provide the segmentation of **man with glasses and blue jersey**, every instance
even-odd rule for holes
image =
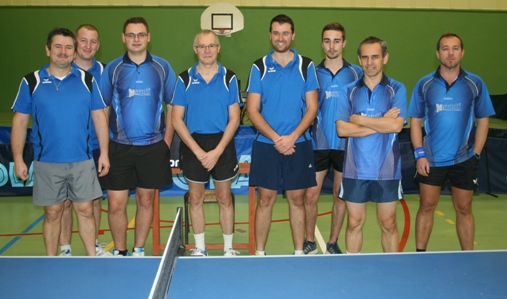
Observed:
[[[130,255],[126,245],[127,219],[126,207],[129,196],[129,189],[135,189],[137,208],[134,246],[132,252],[132,256],[144,256],[144,245],[151,226],[153,215],[153,203],[156,189],[172,184],[172,175],[170,165],[170,148],[174,132],[171,121],[171,107],[169,103],[173,95],[176,77],[170,65],[167,61],[148,52],[147,47],[151,37],[146,19],[140,17],[129,18],[124,24],[122,38],[128,51],[122,56],[107,64],[102,76],[100,89],[107,105],[111,106],[109,120],[111,137],[109,157],[112,165],[112,171],[100,180],[102,188],[107,190],[109,205],[109,223],[115,246],[114,255]],[[164,107],[167,111],[167,115],[164,114]]]
[[[192,67],[179,75],[172,103],[172,120],[175,130],[182,141],[179,148],[180,160],[180,166],[189,188],[189,195],[190,211],[195,242],[195,247],[192,251],[192,256],[207,256],[208,252],[205,245],[205,221],[203,205],[205,197],[205,185],[209,180],[211,175],[214,182],[217,200],[220,208],[220,221],[224,242],[224,256],[235,256],[238,252],[234,250],[232,245],[234,224],[234,209],[231,196],[231,181],[237,174],[239,169],[234,140],[234,135],[239,125],[240,119],[240,110],[239,106],[240,98],[238,82],[235,74],[220,64],[217,59],[220,48],[220,43],[217,35],[212,30],[203,30],[195,36],[193,47],[199,61]]]

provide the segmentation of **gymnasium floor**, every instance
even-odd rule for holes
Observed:
[[[43,240],[41,236],[43,212],[42,208],[33,206],[30,197],[2,197],[0,201],[0,256],[40,256],[45,255]],[[484,250],[507,249],[507,239],[504,232],[507,227],[507,195],[500,195],[496,198],[486,194],[481,194],[474,197],[474,214],[476,222],[475,250]],[[444,195],[440,200],[435,217],[434,227],[428,250],[435,251],[451,251],[460,249],[455,230],[455,215],[450,196]],[[293,248],[288,219],[288,209],[286,201],[280,195],[273,211],[273,221],[266,250],[269,255],[288,254],[293,253]],[[375,205],[371,204],[368,207],[368,216],[364,232],[363,253],[383,252],[380,245],[380,229],[376,221]],[[161,217],[162,221],[161,240],[166,241],[170,230],[170,221],[174,216],[176,207],[183,207],[183,197],[161,197]],[[330,231],[330,214],[332,199],[330,195],[322,195],[319,202],[319,215],[317,224],[321,242],[326,242]],[[218,206],[214,204],[205,204],[205,212],[207,216],[206,238],[208,243],[222,243],[222,238],[218,221]],[[410,212],[411,220],[410,232],[404,252],[410,252],[415,250],[414,221],[418,206],[418,195],[406,195],[405,199]],[[103,207],[100,241],[111,249],[113,245],[107,222],[107,201],[103,201]],[[236,222],[247,222],[247,195],[238,195],[236,199]],[[235,228],[235,242],[246,243],[248,226],[244,224],[237,224]],[[77,231],[76,221],[74,221],[73,248],[74,255],[84,255],[84,250]],[[398,225],[400,232],[400,237],[404,229],[405,220],[401,204],[398,211]],[[132,227],[135,223],[133,217],[135,209],[134,199],[131,198],[128,207],[129,220]],[[344,224],[339,240],[340,248],[345,249],[344,236]],[[151,254],[152,250],[151,233],[145,248],[147,253]],[[132,246],[134,231],[128,230],[128,247]],[[210,255],[220,255],[219,251],[210,251]],[[240,252],[244,255],[248,253],[245,250]]]

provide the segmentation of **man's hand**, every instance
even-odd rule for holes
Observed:
[[[277,151],[284,155],[292,155],[295,151],[295,140],[289,136],[280,136],[276,141],[275,139],[275,144],[274,146]]]
[[[210,171],[214,168],[218,160],[222,153],[221,153],[217,150],[215,149],[205,153],[199,157],[198,158],[204,168]]]
[[[110,164],[109,159],[107,155],[100,155],[98,162],[98,169],[97,169],[99,178],[100,177],[102,177],[108,174],[110,168]]]
[[[418,173],[423,176],[428,176],[430,172],[430,166],[428,160],[425,158],[419,158],[416,163],[416,168]]]
[[[18,162],[20,163],[15,163],[15,174],[20,180],[25,181],[28,179],[28,170],[26,164],[23,162]]]

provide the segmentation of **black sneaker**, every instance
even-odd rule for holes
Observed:
[[[342,252],[339,247],[337,243],[337,242],[333,243],[327,243],[326,246],[326,254],[342,254]]]
[[[307,255],[313,255],[317,254],[318,250],[317,247],[316,242],[312,242],[305,239],[303,249],[304,254]]]

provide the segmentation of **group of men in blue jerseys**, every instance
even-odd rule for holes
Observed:
[[[361,253],[367,202],[376,202],[382,247],[385,252],[397,252],[400,242],[396,216],[398,201],[402,198],[401,163],[398,134],[409,121],[421,199],[416,219],[416,250],[425,252],[432,230],[434,213],[442,186],[449,181],[456,213],[456,228],[462,250],[472,250],[474,242],[473,193],[477,185],[479,159],[487,138],[490,116],[495,113],[485,84],[480,77],[460,68],[464,52],[463,41],[456,33],[444,33],[436,43],[436,55],[440,63],[437,69],[418,80],[407,106],[407,91],[403,84],[387,76],[382,69],[389,59],[387,42],[373,35],[364,39],[357,48],[358,66],[343,59],[343,50],[347,44],[345,27],[334,21],[322,29],[322,47],[326,57],[317,65],[290,46],[295,36],[295,24],[289,16],[281,14],[270,20],[269,35],[273,50],[252,63],[247,86],[247,115],[258,132],[252,148],[249,184],[258,190],[255,224],[256,255],[265,255],[273,208],[279,191],[283,190],[287,199],[295,255],[316,254],[318,250],[315,235],[319,196],[328,171],[333,173],[333,202],[330,234],[325,250],[325,254],[341,254],[338,239],[344,218],[348,213],[345,240],[347,254]],[[177,76],[167,61],[146,51],[151,38],[148,24],[143,17],[133,17],[124,22],[122,38],[127,50],[125,54],[104,65],[94,58],[100,44],[98,29],[89,24],[80,25],[75,33],[65,28],[55,28],[48,35],[46,48],[49,64],[23,78],[12,108],[14,112],[11,140],[16,175],[23,180],[28,179],[28,169],[22,158],[30,116],[33,120],[34,174],[33,204],[45,207],[43,234],[47,255],[71,256],[72,210],[76,213],[79,231],[87,256],[142,256],[153,216],[153,202],[156,190],[172,183],[170,148],[175,132],[182,141],[179,149],[180,167],[189,187],[190,212],[195,243],[192,255],[207,256],[204,209],[205,183],[214,179],[224,242],[224,257],[240,254],[233,247],[234,211],[230,186],[239,169],[233,137],[240,123],[240,93],[237,75],[219,62],[220,40],[215,32],[203,29],[195,36],[192,47],[199,61]],[[107,190],[109,227],[115,244],[112,254],[104,249],[98,239],[101,209],[102,190]],[[131,189],[136,191],[136,222],[134,242],[131,252],[127,247],[127,203]]]

